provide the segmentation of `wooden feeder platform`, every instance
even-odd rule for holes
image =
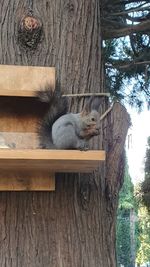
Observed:
[[[5,144],[9,148],[0,148],[0,191],[51,191],[55,190],[55,173],[58,172],[64,173],[71,172],[91,172],[99,167],[100,161],[105,161],[105,151],[94,151],[58,150],[38,149],[38,139],[36,134],[38,121],[43,117],[44,111],[43,102],[42,104],[35,99],[35,92],[49,83],[54,90],[55,88],[55,68],[47,67],[16,66],[0,65],[0,137],[4,138]]]

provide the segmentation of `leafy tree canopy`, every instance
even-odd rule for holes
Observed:
[[[102,7],[102,32],[103,38],[104,56],[106,76],[106,86],[110,91],[113,98],[127,101],[130,105],[135,105],[139,108],[141,108],[144,101],[150,106],[150,4],[149,0],[145,1],[125,0],[111,0],[106,1],[104,0]]]
[[[119,194],[119,209],[122,210],[129,210],[135,207],[134,191],[134,187],[131,181],[131,178],[129,174],[128,167],[128,166],[125,167],[125,171],[124,182],[122,188]]]
[[[103,39],[110,39],[117,38],[133,34],[134,33],[143,33],[141,34],[149,33],[150,29],[150,5],[149,0],[137,1],[139,0],[103,0],[102,3],[101,13],[102,15],[102,23],[103,29],[102,31],[103,35]]]
[[[146,208],[141,206],[138,211],[139,223],[139,236],[140,246],[137,253],[136,262],[141,265],[142,264],[150,261],[150,213],[149,215]]]
[[[141,188],[143,200],[143,202],[148,209],[150,213],[150,136],[148,139],[146,152],[145,161],[145,178],[143,182],[141,184]]]
[[[117,257],[118,267],[121,264],[127,267],[131,265],[131,253],[130,224],[130,210],[132,209],[136,210],[136,201],[134,197],[134,188],[128,170],[128,166],[126,166],[125,171],[124,182],[121,190],[119,196],[119,203],[117,221],[117,240],[116,244],[117,252]],[[136,251],[139,246],[138,237],[138,224],[137,223],[135,227],[136,232],[135,235],[136,245]]]

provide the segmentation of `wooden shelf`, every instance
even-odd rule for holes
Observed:
[[[87,151],[65,150],[49,150],[37,149],[33,150],[29,149],[18,150],[14,149],[0,149],[0,170],[6,170],[31,171],[31,170],[35,171],[56,172],[90,172],[94,170],[98,167],[100,162],[105,160],[105,152],[97,150],[98,151]]]
[[[53,67],[42,67],[28,66],[6,65],[0,65],[0,96],[7,96],[28,97],[35,97],[35,91],[40,89],[41,87],[43,88],[48,84],[50,84],[53,89],[55,88],[55,68]]]
[[[14,90],[8,89],[0,89],[0,96],[4,96],[19,97],[35,97],[35,91],[37,90],[31,90],[33,89],[28,90],[24,90],[22,91],[15,89]]]
[[[55,90],[55,68],[51,67],[18,66],[5,65],[0,65],[0,135],[4,142],[9,147],[13,147],[16,149],[0,149],[0,191],[51,191],[55,190],[55,173],[58,172],[64,173],[73,172],[91,172],[97,168],[98,168],[100,161],[105,160],[105,151],[87,151],[65,150],[49,150],[35,149],[38,147],[37,128],[38,122],[44,115],[44,106],[39,101],[35,101],[35,92],[48,85],[50,85],[52,90]]]

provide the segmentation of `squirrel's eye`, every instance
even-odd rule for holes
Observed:
[[[93,117],[90,119],[93,121],[95,121],[95,118]]]

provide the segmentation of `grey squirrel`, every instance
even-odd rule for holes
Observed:
[[[99,105],[99,99],[96,97],[91,97],[84,107],[81,113],[68,113],[68,104],[67,97],[63,97],[61,93],[57,89],[54,91],[51,90],[50,86],[48,86],[43,90],[38,91],[37,96],[41,102],[47,103],[48,107],[47,111],[45,116],[40,123],[38,131],[39,140],[40,144],[40,148],[51,149],[69,149],[88,150],[88,141],[94,136],[99,135],[99,130],[97,124],[99,118],[99,114],[97,110]]]

